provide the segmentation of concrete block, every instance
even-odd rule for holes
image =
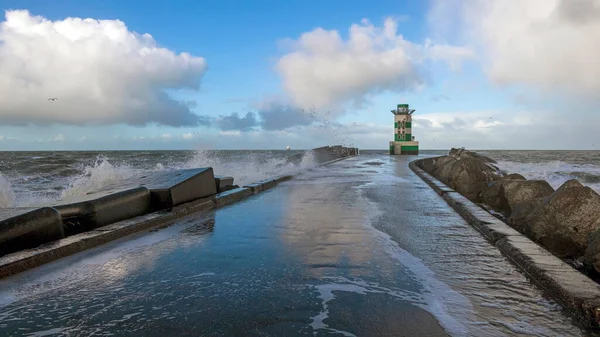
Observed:
[[[137,187],[118,191],[106,191],[91,193],[84,196],[68,198],[52,203],[52,207],[59,212],[68,231],[72,229],[76,232],[84,230],[89,230],[123,220],[142,215],[151,211],[151,198],[150,191],[144,187]]]
[[[132,177],[126,182],[120,183],[116,185],[107,186],[100,191],[106,192],[127,188],[132,188],[143,186],[150,190],[153,210],[163,209],[168,208],[194,200],[214,195],[217,193],[217,189],[213,170],[210,168],[199,168],[175,170],[164,171],[148,172]]]
[[[64,238],[64,232],[60,214],[57,210],[49,207],[43,207],[39,208],[20,208],[0,209],[0,255],[2,255],[22,249],[32,248],[48,242],[58,240]]]
[[[262,184],[260,183],[253,183],[251,184],[246,185],[243,187],[250,189],[253,194],[260,193],[262,190]]]
[[[242,187],[243,188],[238,188],[217,194],[216,199],[215,197],[217,207],[222,207],[236,202],[246,198],[254,194],[254,193],[250,188]]]
[[[223,192],[228,190],[233,189],[234,178],[233,177],[223,176],[215,176],[215,181],[217,193]]]
[[[139,184],[146,187],[150,190],[152,197],[152,204],[155,209],[160,209],[167,208],[194,200],[217,194],[217,189],[212,168],[195,168],[189,169],[170,171],[152,172],[145,175],[139,179]]]
[[[496,219],[491,221],[482,221],[474,226],[490,241],[495,244],[499,240],[508,236],[513,236],[517,237],[521,235],[520,233],[500,220]]]

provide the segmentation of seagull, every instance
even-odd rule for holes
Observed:
[[[58,99],[59,98],[48,98],[48,101],[54,101]]]

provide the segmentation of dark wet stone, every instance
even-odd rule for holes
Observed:
[[[546,197],[552,194],[554,190],[549,183],[543,180],[521,180],[507,179],[502,182],[500,186],[500,193],[502,204],[502,210],[505,214],[509,215],[518,204],[531,203],[536,199]]]
[[[573,179],[565,183],[560,187],[527,217],[525,232],[531,237],[559,256],[566,258],[577,258],[584,255],[590,234],[600,228],[600,196],[596,192]]]
[[[526,180],[521,174],[512,174],[508,175],[501,178],[488,184],[481,193],[480,196],[481,201],[490,206],[495,210],[499,212],[503,211],[503,195],[501,194],[502,190],[502,183],[507,180]]]
[[[445,156],[443,157],[436,158],[435,162],[436,168],[432,175],[449,186],[451,182],[451,174],[452,166],[457,160],[450,156]]]
[[[487,187],[489,183],[494,181],[496,178],[495,170],[482,161],[471,157],[467,157],[453,163],[450,172],[450,187],[463,195],[471,201],[478,201],[480,193]]]

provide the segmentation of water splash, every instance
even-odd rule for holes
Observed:
[[[250,183],[280,175],[291,174],[295,174],[302,170],[314,167],[316,164],[312,151],[308,151],[304,153],[299,163],[295,163],[286,157],[273,157],[268,153],[262,153],[250,152],[240,157],[236,155],[235,160],[226,156],[221,156],[217,153],[205,150],[198,150],[188,161],[183,164],[183,168],[212,167],[215,174],[230,176],[234,177],[234,183],[241,186]]]
[[[590,187],[600,194],[600,167],[592,164],[574,164],[561,161],[535,162],[529,163],[510,161],[499,161],[498,165],[500,169],[509,173],[518,173],[531,180],[546,180],[552,187],[556,189],[562,185],[566,181],[572,179],[578,179],[581,183]]]
[[[105,156],[98,156],[92,166],[85,166],[81,175],[73,177],[69,185],[61,194],[61,198],[73,196],[84,195],[90,192],[96,191],[108,185],[121,182],[133,177],[138,171],[139,171],[127,165],[114,165],[109,162]]]
[[[16,197],[11,184],[0,172],[0,208],[8,208],[14,206],[16,201]]]

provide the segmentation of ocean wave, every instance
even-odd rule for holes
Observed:
[[[6,208],[15,206],[16,197],[11,184],[0,172],[0,208]]]
[[[204,167],[212,167],[215,174],[234,177],[234,183],[240,186],[274,176],[286,174],[292,174],[304,169],[315,167],[315,161],[311,151],[305,152],[298,163],[290,162],[287,157],[274,157],[266,153],[249,152],[243,155],[227,156],[211,151],[197,150],[191,157],[182,162],[174,162],[167,164],[158,162],[151,168],[140,168],[128,163],[116,164],[111,163],[105,156],[98,156],[92,165],[84,166],[81,173],[72,177],[69,181],[68,185],[60,194],[61,198],[83,195],[100,189],[106,186],[111,185],[134,178],[138,174],[142,172]]]
[[[554,161],[530,163],[510,161],[499,161],[498,165],[501,170],[508,173],[518,173],[531,180],[546,180],[552,187],[556,189],[562,185],[566,181],[572,179],[576,179],[583,184],[588,186],[596,191],[600,193],[600,166],[591,164],[574,164],[562,161]]]

